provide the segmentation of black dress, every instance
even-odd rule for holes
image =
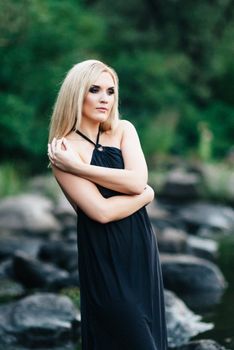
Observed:
[[[141,209],[126,218],[104,224],[94,221],[78,208],[78,246],[79,256],[78,260],[79,266],[81,302],[81,330],[82,350],[167,350],[167,335],[165,317],[163,286],[157,243],[145,207]],[[100,132],[98,133],[96,144],[89,139],[83,134],[77,130],[78,133],[95,146],[90,164],[103,167],[124,169],[124,164],[120,148],[106,146],[102,146],[98,143]],[[122,194],[98,185],[100,191],[105,198]]]

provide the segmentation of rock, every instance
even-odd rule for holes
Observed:
[[[165,209],[159,206],[156,201],[152,201],[148,206],[147,204],[147,212],[151,220],[167,219],[170,215],[170,213]]]
[[[28,237],[22,236],[16,235],[18,236],[13,236],[1,237],[0,235],[0,260],[2,260],[12,256],[17,252],[15,251],[21,251],[26,253],[32,256],[36,257],[38,253],[40,245],[43,243],[42,239],[34,237]]]
[[[190,235],[188,236],[187,245],[187,253],[206,259],[213,261],[217,260],[218,256],[218,243],[215,241],[211,239],[206,239]]]
[[[38,350],[77,350],[77,345],[73,344],[75,343],[68,342],[67,343],[60,346],[56,346],[51,348],[52,347],[40,347],[36,346],[35,349]],[[32,350],[31,345],[30,347],[26,347],[18,344],[10,345],[5,345],[2,347],[0,343],[0,350]]]
[[[0,280],[0,302],[6,302],[15,298],[21,297],[25,292],[25,290],[21,284],[10,279],[2,278]]]
[[[205,193],[206,197],[210,198],[214,198],[216,200],[227,203],[230,203],[233,208],[234,202],[234,177],[233,164],[230,164],[222,162],[218,164],[203,164],[204,186]]]
[[[55,280],[63,279],[68,277],[69,275],[67,271],[58,268],[51,264],[42,262],[30,257],[23,254],[17,254],[13,259],[13,265],[14,273],[18,281],[19,281],[25,286],[29,288],[33,288],[37,287],[41,288],[46,287],[52,283]]]
[[[28,296],[19,301],[0,306],[0,344],[10,346],[16,344],[21,344],[31,349],[40,347],[51,347],[65,343],[65,344],[79,335],[80,317],[79,312],[69,298],[65,296],[57,296],[56,294],[48,293],[38,293],[32,296]]]
[[[79,287],[80,285],[79,278],[79,274],[78,269],[71,273],[66,277],[60,278],[62,277],[55,278],[51,281],[48,283],[47,288],[50,291],[58,291],[64,288],[71,287]]]
[[[183,170],[178,168],[173,170],[169,173],[167,177],[164,185],[159,195],[165,198],[169,198],[172,200],[190,200],[193,198],[197,198],[199,194],[199,188],[201,180],[198,173],[188,173]]]
[[[162,232],[158,233],[157,234],[157,238],[159,249],[160,252],[173,253],[185,253],[187,249],[187,243],[188,235],[184,231],[169,227],[165,228]]]
[[[162,231],[169,228],[170,229],[172,228],[177,230],[181,230],[185,231],[185,225],[183,225],[183,222],[175,215],[177,214],[170,214],[172,215],[165,219],[161,219],[153,220],[155,219],[150,219],[152,225],[157,235],[158,233],[158,231]]]
[[[39,258],[43,260],[43,261],[50,262],[57,265],[61,268],[65,269],[69,271],[72,271],[77,268],[78,264],[78,253],[77,242],[57,241],[51,241],[43,244],[40,249],[38,255]]]
[[[215,306],[219,304],[220,304],[221,300],[223,296],[223,291],[221,290],[217,290],[213,291],[207,291],[186,292],[180,293],[181,300],[183,300],[188,307],[197,312],[204,313],[213,312]]]
[[[0,229],[6,229],[10,231],[15,231],[32,232],[42,233],[61,230],[61,226],[52,213],[53,205],[51,201],[47,198],[34,194],[21,194],[23,195],[14,196],[6,198],[1,200],[0,205]]]
[[[0,278],[11,277],[13,278],[14,276],[13,268],[12,263],[12,259],[10,258],[8,259],[7,259],[0,263]]]
[[[213,291],[222,291],[226,287],[226,283],[224,278],[221,272],[217,266],[210,261],[193,256],[185,255],[176,255],[162,254],[161,256],[162,270],[165,287],[176,292],[181,293],[191,293],[199,291],[206,291],[210,293]]]
[[[214,231],[221,232],[230,233],[234,231],[234,210],[228,207],[206,203],[194,203],[187,206],[179,210],[178,214],[186,224],[188,230],[192,232],[196,232],[200,228],[206,228],[211,229]]]
[[[173,347],[180,346],[188,342],[190,338],[200,333],[204,332],[213,328],[215,326],[211,323],[207,323],[201,322],[201,316],[195,314],[190,310],[187,307],[182,300],[180,300],[172,291],[165,290],[165,303],[167,324],[168,338],[168,343],[169,347]]]
[[[67,230],[72,230],[76,229],[77,223],[77,214],[74,209],[61,191],[57,199],[57,203],[55,209],[55,214],[62,224],[64,229]]]
[[[170,213],[174,211],[174,210],[170,208],[173,206],[166,204],[168,205],[164,204],[165,205],[158,204],[158,201],[152,201],[147,207],[147,212],[149,216],[151,223],[154,228],[156,232],[157,235],[158,231],[159,230],[163,230],[166,228],[175,228],[179,229],[181,228],[183,223],[182,222],[180,218],[179,221],[177,217],[174,213]]]
[[[38,194],[42,194],[53,199],[56,204],[55,205],[54,212],[56,216],[59,220],[63,228],[66,232],[70,230],[76,229],[77,215],[75,211],[69,202],[66,198],[60,187],[53,176],[49,175],[50,176],[37,176],[31,179],[28,186],[29,190],[34,193]]]
[[[56,202],[58,198],[61,194],[61,190],[58,184],[53,175],[38,175],[40,176],[35,176],[28,181],[27,188],[29,192],[35,194],[40,195],[42,194],[43,196],[51,198]]]
[[[200,339],[202,340],[197,340],[191,341],[175,349],[178,350],[225,350],[226,348],[220,345],[220,344],[213,340],[207,339]]]

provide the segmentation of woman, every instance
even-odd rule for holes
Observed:
[[[155,197],[151,187],[147,185],[147,167],[136,130],[132,124],[125,120],[119,120],[118,109],[118,79],[114,70],[103,63],[95,60],[87,60],[76,65],[69,71],[61,87],[55,106],[51,122],[48,151],[54,175],[64,193],[78,214],[78,238],[81,305],[81,322],[82,350],[166,350],[167,340],[162,278],[157,243],[145,207]]]

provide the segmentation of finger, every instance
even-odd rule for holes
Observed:
[[[66,138],[64,136],[63,139],[63,144],[66,150],[69,148],[69,145]]]
[[[63,141],[62,137],[61,139],[57,139],[56,146],[56,147],[61,146],[61,145]]]
[[[64,140],[64,136],[61,140],[61,149],[63,150],[67,150]]]
[[[54,151],[54,138],[53,138],[50,145],[50,149],[53,155]]]
[[[56,146],[56,153],[57,155],[59,151],[60,152],[62,149],[62,141],[63,143],[62,139],[57,139]]]
[[[51,150],[54,155],[56,152],[56,144],[57,142],[56,138],[53,138],[53,139],[51,143]]]
[[[53,154],[51,150],[51,146],[52,145],[48,144],[48,153],[47,153],[49,158],[52,159],[53,159]]]
[[[55,162],[53,158],[51,158],[48,154],[49,159],[52,164],[54,164],[54,162]]]
[[[54,163],[49,157],[50,164],[54,165]]]

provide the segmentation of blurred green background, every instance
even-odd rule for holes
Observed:
[[[147,159],[151,160],[157,157],[179,156],[207,161],[221,161],[233,153],[234,117],[234,47],[233,43],[234,31],[234,3],[230,0],[215,1],[201,0],[188,0],[184,1],[172,0],[119,0],[111,3],[106,0],[20,0],[1,0],[0,5],[0,83],[0,145],[1,149],[0,170],[0,180],[2,188],[11,180],[11,191],[17,190],[21,177],[47,172],[47,148],[48,126],[55,98],[67,71],[77,62],[91,58],[103,60],[117,71],[120,81],[120,106],[121,116],[132,121],[138,130]]]

